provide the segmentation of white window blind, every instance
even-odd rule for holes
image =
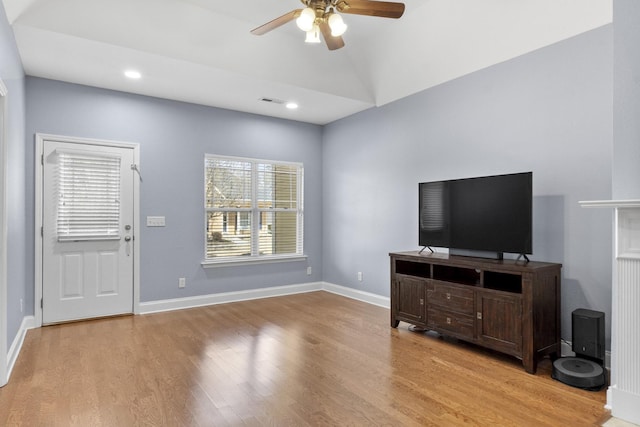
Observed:
[[[260,252],[265,253],[297,253],[299,243],[297,229],[302,219],[298,214],[298,189],[299,175],[297,166],[282,164],[273,164],[260,163],[257,165],[258,197],[257,204],[261,220],[267,223],[267,230],[273,238],[271,248],[267,247],[262,238]]]
[[[251,159],[222,157],[207,155],[205,159],[205,209],[206,223],[205,260],[216,260],[236,258],[274,258],[303,254],[303,202],[302,198],[303,170],[302,165],[297,163],[274,162]]]
[[[117,156],[88,154],[83,153],[57,150],[57,190],[58,195],[57,212],[57,236],[59,241],[106,240],[119,239],[120,197],[120,167],[121,159]]]

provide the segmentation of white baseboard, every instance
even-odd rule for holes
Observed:
[[[322,290],[336,294],[356,300],[362,301],[374,305],[389,309],[390,307],[390,298],[371,293],[358,290],[342,286],[324,282]]]
[[[169,311],[212,305],[234,302],[288,295],[317,291],[322,290],[323,286],[321,282],[282,286],[241,291],[220,293],[189,297],[145,302],[140,302],[140,314],[146,314]]]
[[[311,283],[264,288],[240,291],[172,299],[144,302],[140,302],[140,314],[147,314],[213,305],[279,296],[283,296],[322,290],[346,297],[386,308],[390,307],[390,298],[366,292],[325,282],[315,282]]]
[[[607,405],[611,411],[611,415],[616,418],[623,420],[634,425],[640,425],[640,411],[637,410],[640,405],[640,395],[639,395],[627,390],[622,390],[617,387],[617,385],[612,385],[607,391]]]
[[[17,360],[25,338],[27,331],[31,329],[35,328],[35,319],[32,315],[24,317],[19,329],[9,349],[7,357],[7,381],[10,377],[13,369]]]

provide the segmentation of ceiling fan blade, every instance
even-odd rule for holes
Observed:
[[[299,17],[303,9],[298,9],[290,12],[279,17],[250,31],[255,35],[262,35],[283,25]]]
[[[341,48],[345,46],[344,41],[341,36],[335,37],[331,35],[331,30],[327,22],[323,20],[323,21],[319,23],[319,27],[324,39],[327,46],[329,50],[336,50]]]
[[[405,8],[404,3],[366,0],[340,0],[336,5],[337,10],[342,13],[392,18],[398,19],[403,15]]]

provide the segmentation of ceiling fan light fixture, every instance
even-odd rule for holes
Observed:
[[[340,49],[346,45],[341,35],[348,29],[341,14],[348,14],[399,19],[404,13],[406,4],[398,2],[377,0],[300,0],[305,7],[292,10],[250,31],[252,35],[263,35],[292,21],[296,21],[297,26],[306,33],[306,43],[321,43],[320,32],[329,51]]]
[[[301,30],[306,32],[311,31],[314,25],[315,19],[316,17],[315,12],[312,8],[308,7],[303,9],[300,15],[296,20],[296,24]]]
[[[346,31],[348,26],[344,23],[343,19],[340,15],[336,13],[332,13],[329,17],[327,22],[331,30],[331,35],[334,37],[338,37],[343,35]]]
[[[306,36],[305,41],[307,43],[319,43],[321,42],[320,37],[320,30],[318,25],[317,24],[313,24],[312,29],[306,32]]]

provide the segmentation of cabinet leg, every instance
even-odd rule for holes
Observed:
[[[391,319],[391,327],[393,328],[397,328],[399,324],[399,321],[394,319]]]
[[[523,365],[525,369],[526,372],[530,374],[535,374],[537,369],[537,362],[534,357],[532,360],[528,361],[523,361]]]

